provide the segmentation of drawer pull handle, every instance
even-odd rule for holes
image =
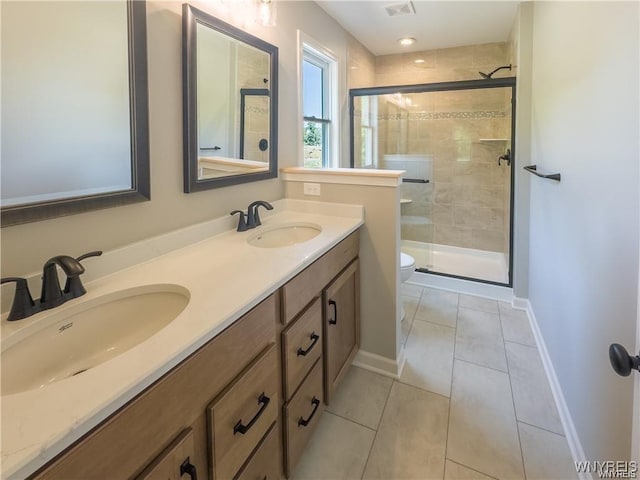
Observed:
[[[310,423],[316,412],[320,404],[320,400],[318,399],[314,396],[311,401],[312,405],[314,405],[313,411],[311,413],[307,419],[300,417],[298,421],[298,426],[305,426],[305,427]]]
[[[319,337],[315,332],[311,332],[310,338],[312,341],[308,348],[304,351],[300,346],[297,351],[297,356],[306,356],[313,348],[319,339]]]
[[[243,425],[241,420],[238,421],[234,427],[234,435],[237,433],[246,434],[250,429],[257,421],[264,412],[270,402],[270,398],[266,396],[263,392],[258,399],[258,403],[262,405],[256,414],[247,425]]]
[[[328,302],[330,306],[333,306],[334,313],[334,317],[332,321],[332,319],[329,319],[329,324],[332,325],[336,325],[338,320],[338,316],[337,305],[336,301],[332,300],[328,300],[330,301]]]
[[[197,480],[197,473],[196,466],[191,463],[190,464],[190,459],[191,458],[187,457],[180,467],[180,477],[181,477],[185,474],[189,475],[190,479],[193,480]]]

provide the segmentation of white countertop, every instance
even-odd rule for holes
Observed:
[[[51,459],[155,381],[363,224],[363,207],[292,200],[274,202],[275,210],[262,215],[264,227],[287,222],[310,222],[322,225],[322,233],[303,244],[280,248],[259,248],[248,245],[246,241],[262,227],[244,232],[226,231],[161,255],[87,283],[87,294],[56,308],[17,322],[6,322],[6,314],[2,316],[2,340],[21,334],[20,330],[79,303],[121,290],[151,284],[177,284],[189,290],[191,299],[183,312],[170,324],[142,343],[128,351],[79,375],[62,380],[45,387],[2,397],[2,478],[23,479]],[[210,223],[218,225],[192,228],[187,241],[180,231],[164,245],[197,240],[193,232],[215,231],[221,225],[228,229],[229,219],[225,218]],[[94,266],[110,257],[92,260]],[[144,250],[139,244],[134,250]]]

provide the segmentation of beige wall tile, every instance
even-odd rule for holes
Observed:
[[[472,229],[472,248],[494,252],[504,252],[505,250],[504,235],[502,231],[479,229]]]
[[[453,215],[454,225],[483,229],[502,231],[503,225],[503,217],[504,213],[501,208],[478,207],[476,206],[467,207],[453,206]]]
[[[470,227],[451,225],[434,225],[434,243],[439,244],[470,248],[472,244],[472,230]]]

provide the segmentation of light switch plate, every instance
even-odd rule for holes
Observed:
[[[319,183],[304,183],[304,195],[319,196],[321,192],[321,188]]]

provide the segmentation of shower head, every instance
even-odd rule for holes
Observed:
[[[492,78],[492,75],[496,73],[498,71],[503,69],[507,69],[511,70],[512,66],[511,64],[508,65],[499,67],[490,72],[491,73],[478,72],[483,78],[488,79]]]

